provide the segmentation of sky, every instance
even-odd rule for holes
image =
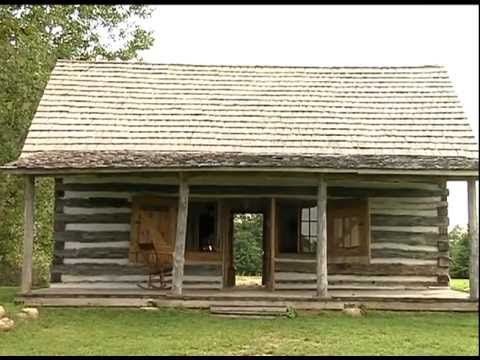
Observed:
[[[308,5],[300,6],[262,5],[157,5],[150,19],[142,21],[142,26],[154,32],[155,42],[153,47],[140,54],[144,61],[159,63],[316,66],[388,66],[443,65],[447,68],[478,142],[479,112],[478,102],[479,94],[479,8],[473,5],[395,5],[357,5]],[[465,182],[448,182],[450,228],[456,224],[467,225],[467,195]]]

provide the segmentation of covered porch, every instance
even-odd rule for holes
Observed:
[[[460,308],[478,309],[478,230],[477,226],[475,178],[468,179],[469,211],[471,246],[470,295],[427,283],[431,277],[417,276],[419,271],[430,271],[440,277],[448,267],[448,260],[441,255],[430,265],[416,265],[419,261],[405,264],[376,263],[370,259],[370,246],[366,247],[368,254],[367,264],[362,253],[357,256],[327,255],[327,207],[334,199],[351,198],[378,199],[385,203],[385,180],[402,204],[406,196],[418,193],[431,201],[438,201],[430,195],[440,193],[423,190],[432,188],[422,183],[430,181],[441,185],[445,178],[418,177],[364,176],[341,174],[261,175],[216,175],[171,173],[162,176],[162,182],[154,190],[141,191],[142,196],[154,194],[174,204],[170,211],[173,221],[168,222],[172,237],[172,270],[169,289],[151,291],[140,289],[133,283],[129,288],[103,283],[100,287],[89,278],[97,264],[56,264],[69,269],[84,267],[87,286],[79,287],[66,284],[52,284],[51,288],[31,290],[34,210],[34,175],[25,175],[25,219],[24,260],[20,298],[32,304],[40,302],[45,305],[66,304],[122,304],[130,302],[143,302],[151,296],[164,305],[173,303],[182,305],[203,304],[209,299],[235,301],[251,297],[256,301],[294,301],[307,306],[339,306],[350,301],[366,301],[373,304],[384,301],[391,307],[408,308],[415,309],[414,304],[440,303],[459,304]],[[232,289],[232,246],[233,242],[231,216],[234,211],[247,212],[260,212],[264,214],[263,288],[251,290]],[[282,252],[281,246],[292,247],[288,242],[281,245],[286,229],[278,224],[285,222],[278,208],[291,202],[302,204],[298,209],[315,207],[314,219],[309,219],[316,224],[314,253],[305,254]],[[215,222],[215,237],[218,248],[215,253],[194,251],[186,246],[190,211],[198,202],[214,201],[218,221]],[[192,288],[192,272],[197,282],[202,283],[195,272],[205,270],[205,266],[215,269],[215,289]],[[68,181],[57,184],[57,193],[84,191],[90,180],[81,184]],[[444,221],[432,223],[427,224],[438,226],[438,249],[445,248],[446,228]],[[388,221],[384,225],[391,225],[387,217],[375,214],[376,208],[369,209],[366,225],[370,239],[370,215],[377,216],[376,221]],[[107,179],[97,179],[102,185],[93,190],[114,189]],[[439,201],[438,214],[446,216],[446,202]],[[61,249],[70,253],[80,254],[82,249]],[[418,188],[405,193],[406,184]],[[131,226],[135,229],[137,221],[133,212]],[[422,282],[402,285],[406,279]],[[66,219],[73,216],[61,213],[57,217]],[[57,201],[64,206],[69,201],[61,198]],[[389,276],[395,268],[401,276]],[[126,277],[136,277],[139,273],[126,273]],[[425,217],[411,217],[410,221],[418,221]],[[412,203],[409,208],[416,208],[418,203]],[[66,239],[59,243],[64,246]],[[350,189],[347,195],[344,189]],[[300,219],[297,228],[302,224]]]

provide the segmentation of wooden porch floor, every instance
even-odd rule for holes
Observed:
[[[151,304],[162,307],[208,308],[212,305],[227,304],[281,304],[303,310],[342,310],[346,304],[364,305],[367,309],[388,310],[435,311],[478,311],[478,302],[470,301],[468,293],[453,290],[447,287],[418,289],[330,289],[328,298],[317,298],[314,291],[300,290],[281,290],[271,291],[261,288],[238,288],[218,290],[184,290],[183,296],[173,296],[169,290],[115,289],[97,289],[49,288],[33,290],[30,295],[18,295],[17,300],[32,306],[103,306],[126,307],[139,307]]]

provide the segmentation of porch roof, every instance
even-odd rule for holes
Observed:
[[[7,165],[2,169],[22,171],[45,169],[111,169],[126,168],[141,169],[164,168],[240,168],[245,167],[286,168],[369,169],[478,171],[478,148],[471,129],[445,69],[440,66],[394,67],[290,67],[268,66],[224,66],[68,61],[60,60],[55,66],[35,115],[19,159]]]
[[[367,155],[345,156],[318,156],[314,154],[291,155],[285,154],[269,154],[219,153],[209,153],[134,151],[49,151],[36,153],[18,160],[3,167],[6,170],[32,171],[79,170],[89,171],[104,170],[128,170],[163,169],[168,170],[217,169],[269,169],[273,171],[281,169],[301,169],[305,171],[319,169],[327,171],[357,172],[380,168],[387,172],[399,170],[413,173],[427,169],[433,171],[441,171],[447,168],[454,173],[458,170],[473,176],[478,170],[478,160],[452,157],[404,156],[379,156]]]

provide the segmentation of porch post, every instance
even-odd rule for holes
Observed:
[[[184,271],[185,245],[186,239],[187,217],[188,211],[189,187],[182,175],[180,173],[179,193],[176,234],[175,244],[174,259],[172,274],[172,293],[175,295],[182,295]]]
[[[327,208],[327,188],[326,183],[323,177],[321,177],[318,187],[317,200],[317,222],[318,226],[317,233],[318,240],[317,241],[317,297],[327,297],[328,293],[327,288],[328,284],[327,277],[327,221],[326,216]]]
[[[22,277],[21,278],[21,294],[31,293],[32,281],[33,248],[34,230],[34,215],[35,193],[35,176],[25,176],[24,195],[24,229],[23,252]]]
[[[479,296],[479,256],[479,250],[478,225],[477,202],[476,183],[475,179],[470,179],[467,181],[468,189],[468,213],[470,245],[470,272],[469,276],[470,284],[470,300],[478,300]]]
[[[269,256],[268,260],[269,262],[268,266],[269,276],[267,287],[268,289],[273,291],[275,288],[275,267],[276,245],[276,226],[277,228],[276,221],[276,198],[271,198],[270,204],[269,225],[269,237],[268,235],[269,243]]]

